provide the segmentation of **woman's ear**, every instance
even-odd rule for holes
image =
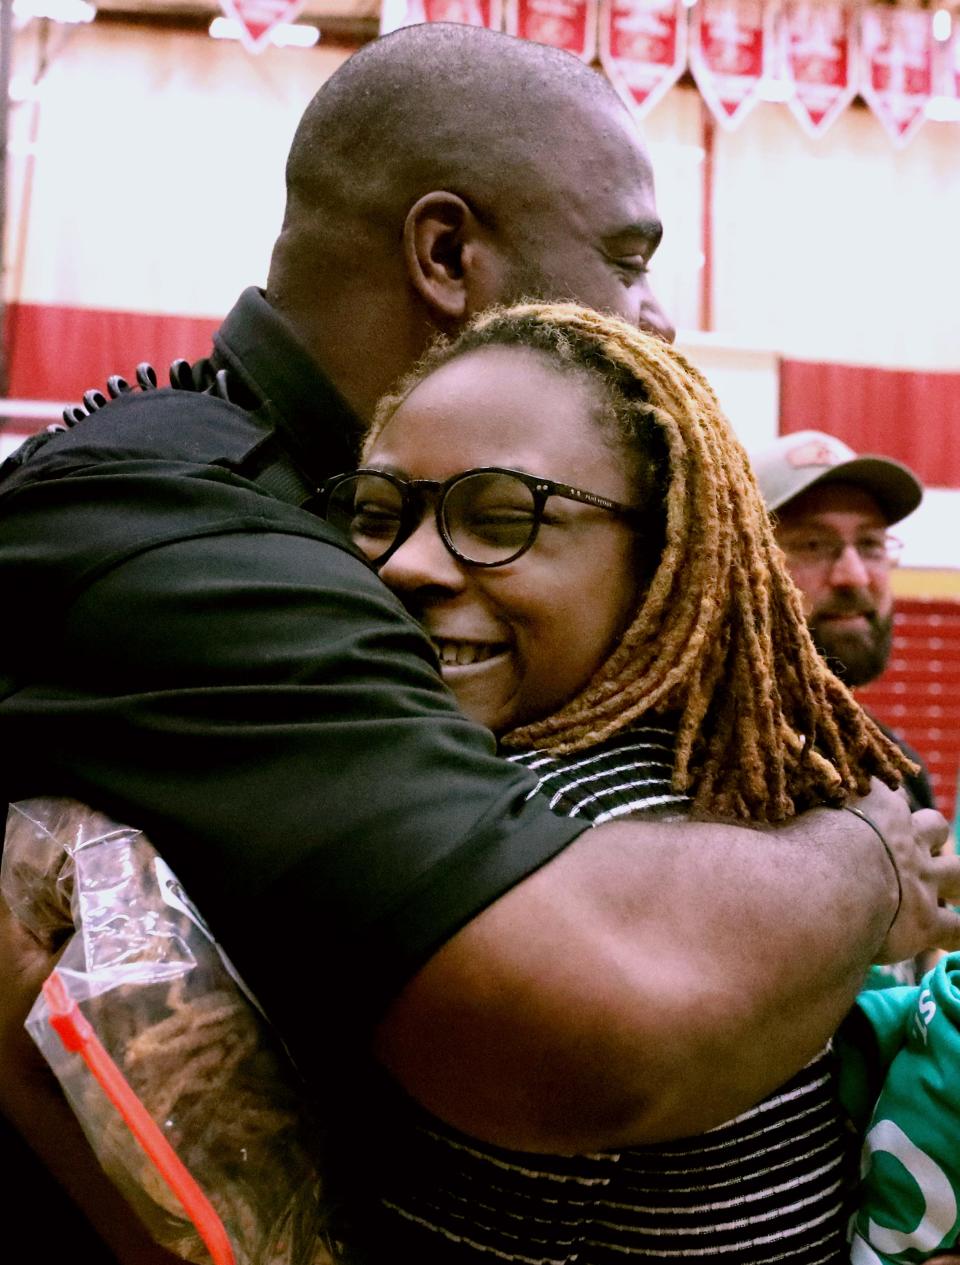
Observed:
[[[489,242],[489,235],[466,202],[456,194],[446,191],[435,191],[422,196],[411,208],[404,223],[403,238],[404,259],[410,283],[429,310],[432,322],[442,329],[456,328],[478,311],[497,301],[500,275],[499,261]]]

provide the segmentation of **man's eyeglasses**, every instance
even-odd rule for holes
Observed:
[[[495,467],[466,470],[442,482],[424,479],[406,480],[385,471],[363,469],[329,478],[320,488],[316,508],[320,515],[344,532],[373,563],[382,564],[415,531],[432,501],[438,532],[446,547],[458,560],[476,567],[496,567],[514,561],[529,549],[537,538],[547,500],[553,496],[582,503],[638,523],[645,519],[644,512],[587,491],[521,472]]]
[[[780,541],[783,550],[789,561],[797,565],[826,569],[834,566],[847,548],[853,547],[865,567],[875,569],[887,569],[896,565],[903,549],[903,542],[886,532],[876,532],[862,535],[850,542],[836,535],[823,533],[810,533],[787,536]]]

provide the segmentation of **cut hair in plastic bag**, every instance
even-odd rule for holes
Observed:
[[[285,1050],[165,862],[141,832],[117,824],[73,800],[49,798],[10,805],[0,884],[11,911],[45,945],[67,944],[56,969],[28,1016],[26,1027],[52,1069],[101,1164],[159,1244],[196,1265],[231,1259],[238,1265],[325,1265],[333,1259],[324,1230],[316,1131],[311,1127],[299,1078]],[[93,1029],[90,1038],[146,1108],[144,1127],[163,1134],[158,1145],[184,1166],[230,1242],[218,1257],[155,1160],[151,1159],[91,1069],[89,1051],[69,1050],[53,1027],[64,1004]]]

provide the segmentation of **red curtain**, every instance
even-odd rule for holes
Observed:
[[[938,487],[960,487],[960,372],[921,372],[782,360],[780,380],[780,432],[784,434],[806,429],[820,429],[835,435],[859,452],[878,452],[900,460],[913,469],[924,483]]]

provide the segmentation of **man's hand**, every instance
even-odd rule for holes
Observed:
[[[935,810],[923,809],[911,814],[904,795],[875,782],[870,794],[856,805],[871,818],[883,835],[898,873],[902,895],[900,909],[877,955],[879,962],[902,961],[932,949],[960,950],[960,917],[947,903],[960,902],[960,857],[943,851],[950,832],[946,820]]]

